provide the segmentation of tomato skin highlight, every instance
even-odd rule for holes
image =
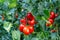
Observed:
[[[23,32],[23,28],[26,26],[22,24],[20,24],[19,29],[22,33]]]
[[[52,19],[47,20],[52,24],[54,23],[54,20]]]
[[[25,35],[29,35],[30,33],[28,27],[24,27],[23,32]]]
[[[49,13],[51,14],[49,15],[55,15],[53,11]]]
[[[52,10],[52,12],[50,12],[50,18],[53,19],[55,18],[55,14]]]
[[[28,26],[28,28],[31,34],[34,30],[34,27],[32,26]]]

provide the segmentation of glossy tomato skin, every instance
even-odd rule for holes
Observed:
[[[34,27],[32,26],[28,26],[29,31],[31,34],[34,30]]]
[[[25,26],[26,25],[20,24],[19,29],[22,33],[23,31],[23,30]]]
[[[35,22],[35,20],[34,20],[29,21],[28,19],[28,24],[32,26],[34,26]]]
[[[52,10],[52,12],[50,12],[50,18],[53,19],[55,18],[55,14]]]
[[[50,15],[50,19],[54,19],[55,17],[55,15]]]
[[[47,20],[52,24],[54,23],[54,20],[52,19]]]
[[[23,32],[25,35],[29,35],[30,33],[28,27],[24,27]]]
[[[53,11],[49,13],[51,14],[49,15],[55,15]]]
[[[26,19],[21,19],[20,22],[25,25],[26,25]]]
[[[26,18],[29,20],[35,19],[34,18],[31,12],[28,12]]]

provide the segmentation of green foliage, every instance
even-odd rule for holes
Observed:
[[[59,31],[60,29],[58,29],[60,25],[60,1],[59,0],[0,0],[0,40],[21,40],[21,38],[25,40],[53,40],[53,39],[56,40],[57,39],[57,40],[60,40],[60,39],[58,39],[59,35],[58,33],[60,33]],[[34,32],[33,33],[27,36],[20,32],[18,28],[19,28],[19,24],[22,24],[20,23],[20,19],[23,18],[26,16],[27,12],[31,12],[35,18],[35,20],[37,21],[37,24],[36,25],[34,25]],[[56,17],[54,21],[55,21],[54,24],[49,27],[46,27],[46,22],[50,15],[50,11],[54,11],[56,13],[57,11],[58,17]],[[51,33],[51,30],[54,29],[58,30],[56,33]],[[18,14],[18,18],[16,18],[16,15],[15,15],[16,13]],[[4,16],[4,20],[2,20],[2,16]],[[56,8],[59,8],[56,10]],[[21,35],[23,35],[23,37]],[[57,24],[55,25],[55,24]],[[56,26],[56,25],[58,25]],[[55,34],[53,35],[53,34]],[[55,38],[57,38],[55,39]],[[54,26],[55,25],[55,26]]]
[[[4,1],[5,0],[0,0],[0,3],[3,3]]]
[[[19,30],[14,30],[10,33],[12,33],[12,36],[13,40],[20,40],[20,34]]]

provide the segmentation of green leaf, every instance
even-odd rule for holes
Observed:
[[[12,34],[12,36],[13,40],[20,40],[20,31],[19,30],[15,30],[11,32]]]
[[[0,3],[3,3],[4,1],[5,0],[0,0]]]
[[[45,17],[48,18],[50,14],[49,15],[49,10],[45,9],[44,12]]]
[[[60,23],[60,17],[59,15],[56,19],[55,17],[55,22],[58,23]]]
[[[23,2],[28,3],[31,1],[29,0],[23,0]]]
[[[45,31],[45,26],[46,28],[45,24],[45,21],[44,20],[40,20],[39,23],[42,28],[43,31]]]
[[[11,8],[13,8],[17,6],[17,3],[15,2],[11,3],[10,3],[8,7]]]
[[[43,18],[39,15],[37,15],[36,18],[36,20],[41,20]]]
[[[39,40],[39,38],[35,37],[34,37],[30,40]]]
[[[7,29],[7,32],[9,32],[11,27],[12,27],[12,23],[8,22],[4,22],[4,25],[3,26],[6,31]]]
[[[44,38],[44,34],[45,33],[41,32],[40,37],[43,38]]]

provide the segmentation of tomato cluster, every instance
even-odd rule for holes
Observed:
[[[31,12],[28,12],[25,18],[21,19],[20,21],[21,23],[19,27],[19,30],[25,34],[26,35],[27,35],[31,34],[34,30],[35,19]]]
[[[52,11],[51,13],[50,11],[50,16],[48,20],[48,22],[46,22],[46,26],[49,26],[53,24],[54,23],[54,19],[59,15],[57,14],[56,14]]]
[[[51,13],[50,11],[50,16],[48,20],[48,22],[46,22],[46,26],[48,27],[54,23],[54,19],[59,15],[57,14],[56,14],[52,11]],[[56,30],[51,30],[51,32],[56,32]]]

